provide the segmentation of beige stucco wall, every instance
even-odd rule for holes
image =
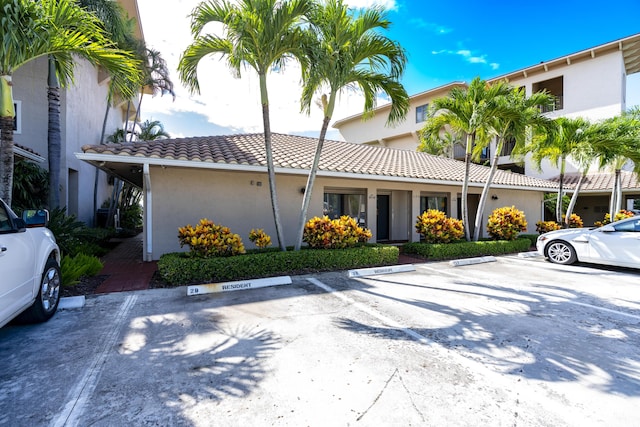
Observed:
[[[251,228],[263,228],[272,238],[275,247],[277,242],[271,207],[266,173],[236,172],[152,166],[150,172],[152,201],[151,212],[152,233],[151,248],[145,247],[145,252],[151,249],[151,259],[158,259],[164,253],[188,250],[180,247],[177,237],[177,228],[188,224],[195,225],[202,217],[229,227],[235,233],[239,234],[247,248],[253,247],[247,238]],[[391,239],[417,241],[419,237],[414,229],[415,218],[419,213],[420,195],[448,193],[450,216],[457,216],[457,197],[461,187],[456,185],[439,185],[333,177],[317,177],[308,217],[321,216],[325,190],[361,190],[366,194],[367,206],[367,226],[376,237],[376,198],[379,193],[391,195]],[[305,187],[306,177],[302,175],[279,175],[277,179],[278,198],[286,245],[294,245],[296,226],[302,198],[301,188]],[[528,232],[535,232],[535,222],[541,219],[542,192],[497,189],[490,192],[498,196],[498,200],[488,200],[485,218],[494,208],[514,205],[525,212],[529,225]],[[481,187],[471,187],[470,193],[478,195],[481,191]]]

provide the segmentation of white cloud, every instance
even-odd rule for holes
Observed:
[[[186,87],[181,84],[177,71],[180,55],[193,40],[191,35],[188,16],[200,0],[185,0],[173,3],[171,13],[156,7],[154,0],[138,0],[146,42],[150,46],[160,51],[167,62],[175,86],[176,98],[173,102],[170,96],[145,97],[142,107],[143,116],[152,116],[156,113],[171,114],[177,112],[193,112],[207,117],[208,121],[222,127],[236,129],[240,132],[263,132],[262,112],[257,74],[251,69],[243,69],[241,79],[234,78],[224,59],[213,56],[202,59],[198,69],[200,94],[191,95]],[[319,107],[312,105],[310,115],[300,113],[300,66],[290,62],[281,73],[270,73],[267,78],[269,96],[271,127],[272,131],[282,133],[319,133],[323,116]],[[337,103],[332,121],[362,112],[364,102],[360,93],[349,91],[342,94]],[[173,129],[172,134],[189,134],[189,129]],[[372,2],[359,0],[364,5]],[[394,1],[386,1],[387,4],[394,5]]]
[[[409,21],[409,23],[420,30],[426,30],[439,35],[447,34],[453,31],[452,29],[448,28],[432,22],[429,22],[421,18],[414,18]]]
[[[494,62],[489,63],[486,55],[474,55],[472,51],[467,49],[451,50],[444,49],[436,51],[434,50],[431,51],[432,55],[438,55],[442,54],[455,55],[462,57],[466,61],[472,64],[481,64],[488,65],[492,70],[496,70],[499,68],[499,64]]]
[[[364,8],[374,6],[381,6],[387,10],[397,10],[398,6],[395,0],[348,0],[344,1],[351,7],[356,8]]]

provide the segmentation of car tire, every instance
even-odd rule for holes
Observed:
[[[50,319],[55,313],[58,307],[60,299],[61,277],[60,267],[54,258],[50,258],[46,264],[40,282],[38,294],[32,306],[20,315],[19,320],[25,323],[35,323],[44,322]]]
[[[574,249],[569,243],[559,240],[550,242],[547,246],[546,251],[547,258],[553,263],[567,265],[577,262],[577,257],[576,253]]]

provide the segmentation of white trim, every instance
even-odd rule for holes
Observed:
[[[18,146],[14,145],[13,148],[14,154],[33,161],[41,163],[45,162],[45,158],[41,156],[26,150]]]

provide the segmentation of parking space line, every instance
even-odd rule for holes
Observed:
[[[109,353],[113,348],[120,333],[121,328],[137,299],[137,295],[128,295],[117,313],[113,327],[102,342],[103,345],[93,359],[82,378],[68,395],[68,400],[60,414],[52,421],[51,426],[55,427],[70,426],[74,426],[78,425],[79,419],[83,413],[87,402],[93,393]]]
[[[399,329],[400,330],[413,339],[422,344],[429,345],[436,344],[427,338],[411,329],[404,327],[400,324],[370,308],[363,304],[359,303],[340,292],[328,285],[315,278],[307,278],[306,280],[325,291],[351,305],[357,309],[370,315],[388,326]]]

